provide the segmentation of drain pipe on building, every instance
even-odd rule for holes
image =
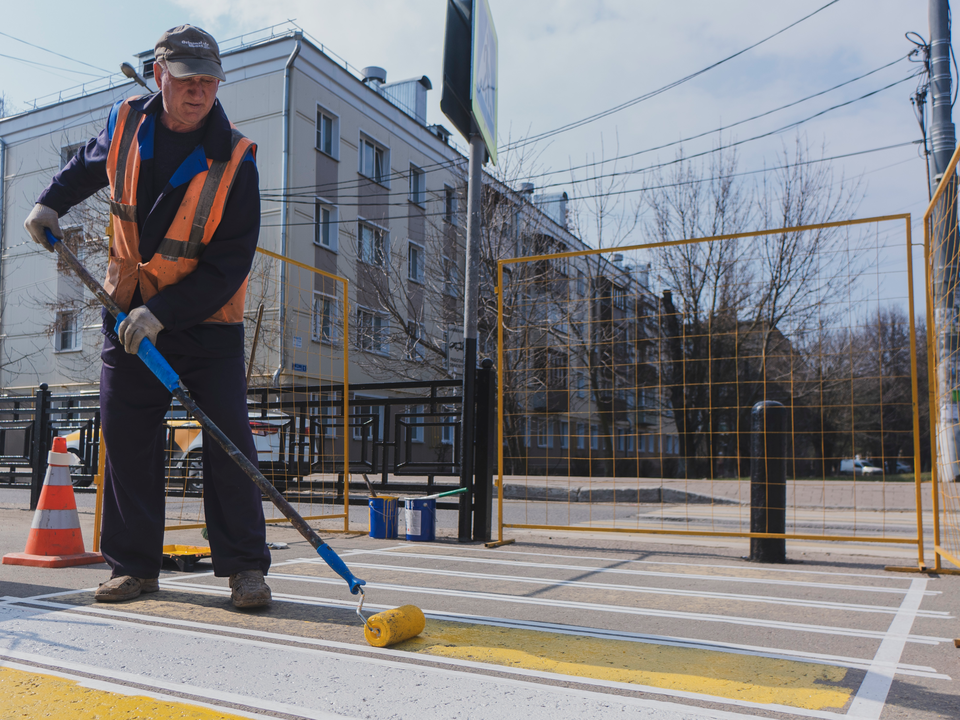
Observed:
[[[280,255],[286,257],[288,227],[288,177],[289,171],[291,107],[292,101],[292,70],[294,62],[302,48],[302,33],[298,30],[294,35],[296,43],[285,65],[284,75],[282,159],[281,178],[281,228]],[[286,359],[285,309],[286,295],[286,272],[285,263],[281,261],[279,271],[279,364],[272,378],[273,385],[277,387],[285,367]]]
[[[0,137],[0,298],[2,298],[4,273],[3,261],[2,258],[6,250],[4,240],[5,206],[5,173],[6,143]],[[0,346],[3,346],[3,311],[0,307]]]

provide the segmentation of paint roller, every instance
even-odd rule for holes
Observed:
[[[178,375],[148,339],[144,339],[139,346],[138,355],[153,373],[209,435],[214,439],[316,550],[319,556],[348,583],[351,594],[360,595],[357,613],[363,619],[361,612],[364,597],[363,588],[365,581],[355,577],[334,550],[313,530],[293,507],[201,409],[188,394]],[[414,606],[408,605],[372,616],[369,620],[364,620],[364,634],[368,641],[378,647],[385,647],[413,637],[423,630],[425,623],[422,611]],[[126,318],[126,314],[93,276],[87,270],[70,249],[51,233],[49,229],[44,230],[50,244],[117,321],[117,327]]]

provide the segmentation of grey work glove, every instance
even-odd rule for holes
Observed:
[[[146,306],[139,306],[131,311],[120,325],[118,329],[118,335],[127,353],[132,354],[137,354],[141,341],[145,338],[149,339],[152,344],[156,345],[157,334],[165,328]]]
[[[37,202],[25,220],[24,226],[33,240],[47,250],[53,253],[53,248],[45,237],[44,228],[49,228],[55,237],[63,240],[63,234],[59,226],[57,212],[50,208]]]

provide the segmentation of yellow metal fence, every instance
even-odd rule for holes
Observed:
[[[960,569],[960,465],[957,452],[960,435],[960,418],[957,413],[960,399],[960,326],[958,287],[960,272],[960,250],[957,226],[957,187],[956,168],[960,154],[958,147],[924,214],[924,253],[926,285],[930,397],[931,451],[936,460],[933,466],[933,494],[934,570],[940,571],[942,559]]]
[[[499,460],[500,540],[505,528],[545,528],[589,531],[861,541],[915,545],[922,566],[924,498],[921,485],[930,464],[918,400],[927,378],[918,372],[909,214],[660,243],[502,260],[498,270],[500,456]],[[785,458],[787,482],[785,533],[752,532],[750,500],[751,410],[760,401],[778,401],[786,407]]]
[[[345,468],[349,467],[350,442],[345,419],[350,417],[349,397],[348,280],[259,248],[249,278],[245,315],[246,356],[248,363],[248,409],[261,471],[279,489],[305,519],[337,522],[345,532],[349,529],[349,483],[343,481]],[[199,530],[205,527],[203,503],[202,436],[198,423],[184,416],[166,421],[166,530]],[[268,524],[287,521],[272,503],[265,500],[264,509]],[[98,513],[101,506],[102,465],[98,477]],[[105,447],[101,439],[100,458],[105,458]]]

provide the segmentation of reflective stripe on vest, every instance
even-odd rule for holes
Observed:
[[[139,253],[139,231],[137,225],[136,191],[140,167],[140,155],[137,137],[145,116],[131,108],[128,100],[119,107],[116,127],[107,160],[107,170],[110,181],[110,208],[113,216],[115,236],[111,250],[105,288],[126,313],[138,284],[144,303],[166,287],[177,283],[196,268],[199,258],[220,224],[227,199],[240,165],[249,151],[255,155],[256,146],[233,127],[231,133],[231,158],[227,161],[207,160],[207,170],[192,177],[172,223],[151,259],[144,264]],[[232,298],[205,322],[242,323],[247,280]]]

